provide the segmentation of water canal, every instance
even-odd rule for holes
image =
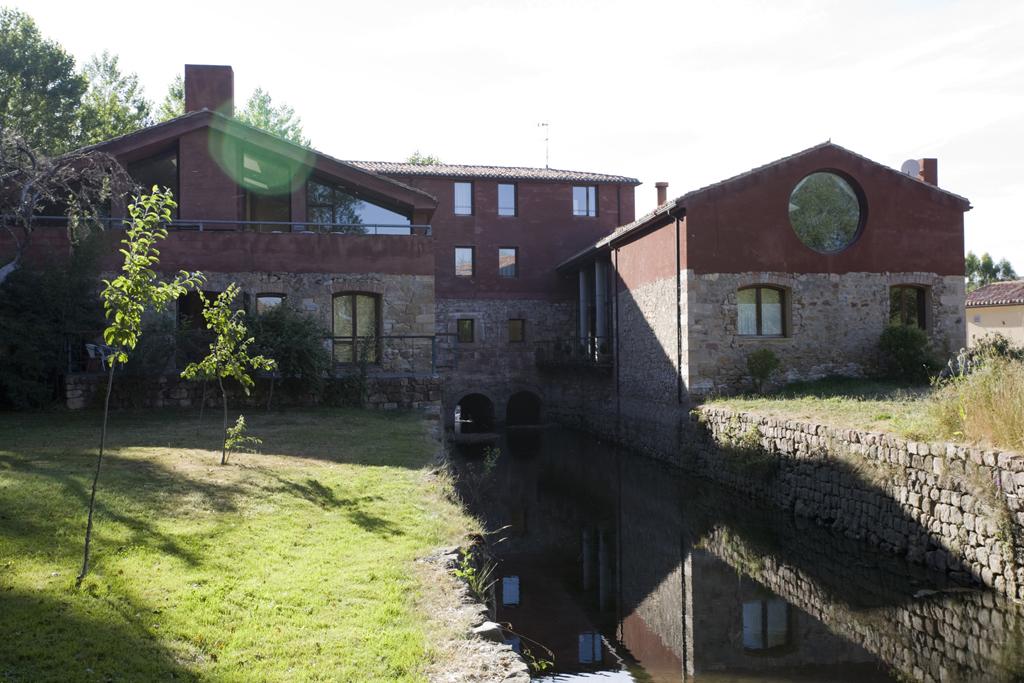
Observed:
[[[534,678],[539,681],[738,682],[749,681],[1024,681],[1024,621],[1017,606],[990,592],[947,585],[940,576],[777,510],[761,507],[734,492],[616,448],[581,433],[552,428],[503,436],[489,451],[481,445],[457,447],[453,459],[462,496],[492,532],[489,547],[495,563],[492,618],[507,627],[506,636],[513,646],[551,664]]]

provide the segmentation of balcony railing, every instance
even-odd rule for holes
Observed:
[[[170,230],[208,232],[256,232],[274,234],[292,233],[297,234],[371,235],[378,236],[407,236],[414,235],[427,236],[431,234],[431,226],[420,224],[360,224],[318,223],[290,221],[254,221],[207,219],[175,219],[166,224]],[[36,216],[36,224],[42,226],[49,225],[62,226],[68,222],[67,216]],[[124,227],[124,218],[100,218],[96,220],[109,229]]]
[[[538,342],[536,346],[537,365],[543,367],[563,367],[567,366],[609,368],[613,365],[613,337],[588,336],[584,337],[573,336]]]

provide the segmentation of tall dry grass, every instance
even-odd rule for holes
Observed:
[[[929,409],[947,437],[988,444],[995,447],[1024,452],[1024,361],[991,356],[970,374],[955,376],[937,387]]]

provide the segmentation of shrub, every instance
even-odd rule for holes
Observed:
[[[886,378],[905,381],[926,382],[931,372],[937,369],[938,364],[928,346],[928,339],[924,331],[914,325],[890,325],[882,333],[879,343],[881,369]]]
[[[994,355],[975,365],[971,374],[957,374],[950,379],[939,383],[929,408],[946,436],[989,443],[997,447],[1015,450],[1024,450],[1024,361]]]
[[[23,409],[41,407],[61,398],[62,378],[67,371],[70,352],[84,353],[84,343],[99,335],[103,319],[97,292],[99,284],[94,245],[90,243],[75,250],[69,262],[62,262],[37,268],[27,266],[13,272],[0,286],[0,407]]]
[[[747,365],[756,393],[762,393],[764,385],[777,370],[781,364],[775,353],[771,350],[766,348],[754,351],[747,356]]]
[[[253,348],[256,353],[276,360],[279,375],[282,379],[284,388],[294,394],[312,394],[319,397],[324,390],[326,378],[331,368],[331,357],[323,342],[329,334],[318,319],[285,304],[281,304],[255,317],[251,324],[251,332],[254,338]]]

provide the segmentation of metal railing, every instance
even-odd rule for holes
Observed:
[[[168,222],[167,227],[171,230],[205,232],[257,232],[269,234],[321,234],[389,236],[432,235],[431,226],[422,224],[360,224],[320,223],[296,221],[266,221],[203,219],[179,219]],[[69,220],[66,216],[36,216],[37,225],[63,225]],[[120,228],[124,227],[124,218],[107,217],[103,218],[89,219],[100,223],[108,229]]]
[[[536,357],[538,366],[583,366],[610,367],[613,362],[613,338],[609,336],[589,336],[583,337],[573,336],[544,341],[536,342]]]

